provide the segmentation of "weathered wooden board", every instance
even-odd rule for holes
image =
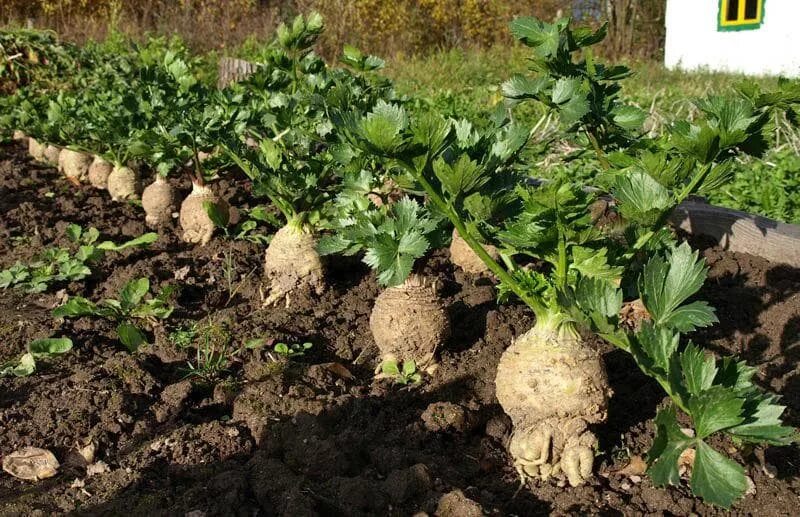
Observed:
[[[772,262],[781,263],[800,268],[800,226],[785,223],[739,211],[715,206],[698,201],[690,200],[683,203],[673,212],[671,219],[672,223],[691,234],[708,236],[716,239],[725,250],[746,253],[762,257]]]
[[[218,67],[218,81],[217,86],[221,89],[234,82],[244,79],[253,73],[258,65],[248,61],[235,58],[224,57],[220,59]]]

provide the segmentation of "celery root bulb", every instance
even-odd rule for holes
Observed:
[[[210,187],[193,183],[192,191],[181,204],[180,213],[180,224],[183,231],[182,238],[184,242],[191,243],[197,243],[204,245],[209,242],[215,229],[215,225],[209,216],[204,206],[204,202],[209,202],[219,205],[225,210],[229,209],[227,202],[218,198],[211,189]]]
[[[325,291],[324,268],[321,258],[317,251],[317,240],[312,234],[290,223],[278,230],[273,237],[265,253],[265,275],[269,283],[269,293],[265,301],[265,305],[271,305],[281,300],[285,300],[288,307],[292,295],[298,294],[307,295],[312,294],[320,295]]]
[[[460,235],[456,229],[453,230],[450,252],[451,262],[466,272],[474,275],[489,274],[490,270],[481,259],[469,245]],[[497,249],[491,245],[484,245],[484,248],[494,260],[498,260],[499,256]]]
[[[449,318],[442,301],[432,286],[419,276],[411,275],[403,284],[385,289],[376,299],[370,318],[370,328],[383,361],[391,360],[400,363],[413,359],[421,368],[433,364],[436,349],[450,336],[451,330]]]
[[[512,421],[514,427],[509,446],[509,450],[517,470],[523,479],[530,477],[548,478],[552,476],[560,478],[566,477],[571,486],[578,486],[591,476],[597,439],[587,426],[606,420],[608,399],[611,394],[606,373],[599,354],[587,346],[576,333],[559,332],[537,326],[518,338],[501,356],[496,375],[496,394],[499,402]]]
[[[59,155],[59,170],[69,179],[76,182],[80,182],[86,179],[89,168],[92,162],[92,157],[88,154],[64,148]]]
[[[112,170],[107,179],[107,188],[113,201],[118,201],[137,198],[140,186],[138,173],[133,168],[122,166],[115,166]]]
[[[146,215],[145,219],[148,226],[153,227],[164,225],[170,221],[175,207],[175,192],[171,185],[160,174],[156,176],[155,181],[146,187],[142,193],[141,202]]]
[[[12,135],[12,139],[15,141],[26,142],[28,138],[26,134],[21,130],[14,130]]]
[[[39,143],[40,142],[31,136],[28,140],[28,153],[32,159],[38,162],[43,162],[45,159],[45,151],[46,145]]]
[[[108,183],[108,178],[114,168],[112,164],[99,156],[95,156],[88,169],[87,178],[90,184],[95,188],[103,190],[107,189]]]
[[[62,149],[54,145],[47,145],[44,149],[44,162],[49,165],[56,166],[59,164],[59,157]]]

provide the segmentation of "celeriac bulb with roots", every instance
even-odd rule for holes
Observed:
[[[428,283],[425,278],[412,274],[403,284],[385,289],[375,300],[369,323],[376,344],[380,351],[382,361],[394,361],[399,363],[412,360],[423,369],[433,365],[436,351],[451,334],[450,321],[445,307],[434,286]]]
[[[496,374],[496,396],[502,407],[512,420],[513,428],[509,449],[516,468],[523,480],[532,477],[545,480],[551,477],[566,478],[571,486],[582,485],[592,474],[597,439],[589,429],[589,425],[605,421],[611,391],[600,354],[585,343],[580,335],[566,325],[559,327],[538,322],[531,330],[517,338],[501,357]]]
[[[288,224],[275,233],[265,253],[265,275],[269,284],[269,292],[264,304],[271,305],[281,300],[285,300],[288,307],[292,295],[322,294],[326,287],[324,277],[324,266],[321,258],[317,250],[317,239],[309,232],[304,230],[300,225]]]

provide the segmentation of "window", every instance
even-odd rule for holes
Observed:
[[[760,27],[763,21],[764,13],[764,4],[765,0],[720,0],[719,24],[718,29],[722,31],[756,29]]]

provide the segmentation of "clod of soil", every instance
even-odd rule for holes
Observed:
[[[90,184],[97,189],[106,190],[108,186],[108,178],[114,167],[111,163],[99,156],[95,156],[88,170],[87,177]]]
[[[199,243],[202,247],[210,241],[216,227],[214,223],[209,216],[204,206],[206,202],[217,204],[223,210],[230,210],[227,202],[216,195],[209,186],[201,185],[193,182],[192,191],[181,204],[180,213],[180,224],[183,230],[182,238],[184,242],[193,243]]]
[[[459,234],[454,227],[450,248],[451,261],[467,273],[475,275],[489,274],[490,270],[464,239]],[[489,245],[484,245],[484,248],[495,261],[500,257],[496,247]]]
[[[316,249],[317,243],[313,235],[292,225],[287,225],[277,231],[273,237],[265,253],[264,263],[266,276],[269,282],[269,294],[264,304],[271,305],[285,299],[288,305],[290,297],[295,295],[306,296],[310,294],[320,295],[325,291],[324,270],[323,263]]]
[[[26,447],[6,455],[3,459],[2,467],[4,471],[17,478],[30,481],[37,481],[55,476],[57,473],[60,465],[52,452],[44,449],[33,447]]]
[[[153,182],[144,189],[141,199],[142,205],[146,215],[145,220],[148,226],[153,227],[157,227],[166,224],[171,220],[172,214],[175,209],[176,197],[174,188],[164,179],[162,175],[158,174]]]
[[[64,148],[59,155],[59,168],[67,178],[71,179],[78,182],[84,181],[86,178],[93,159],[89,154]]]
[[[402,285],[388,288],[377,297],[370,318],[370,326],[375,342],[379,349],[383,360],[403,361],[414,360],[419,366],[424,367],[432,363],[437,349],[451,334],[450,322],[444,304],[433,286],[422,277],[412,274]]]
[[[442,496],[439,501],[435,514],[436,517],[482,517],[484,513],[481,505],[465,496],[461,490],[454,490]]]
[[[120,201],[137,198],[140,186],[138,173],[132,168],[125,166],[115,166],[107,178],[107,189],[113,201]]]
[[[421,418],[426,429],[431,432],[443,432],[462,433],[467,432],[474,428],[476,421],[475,416],[468,410],[460,405],[449,402],[435,402],[428,406],[421,416]]]
[[[577,334],[573,336],[537,326],[515,340],[501,356],[496,375],[496,396],[504,410],[511,418],[514,427],[509,446],[516,468],[522,477],[531,476],[547,479],[551,476],[561,477],[565,475],[572,486],[583,484],[592,472],[597,439],[587,426],[606,420],[609,398],[611,394],[605,369],[599,353],[588,346]]]

